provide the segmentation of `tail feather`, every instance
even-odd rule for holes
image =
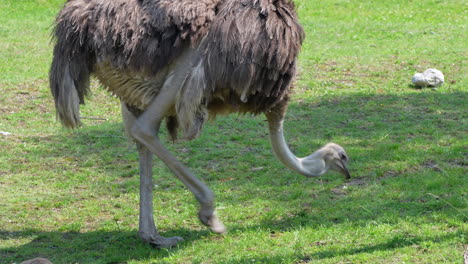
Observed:
[[[68,65],[61,69],[57,69],[57,71],[52,71],[50,84],[51,84],[51,90],[55,100],[55,103],[57,118],[61,121],[62,125],[68,128],[75,128],[81,125],[79,110],[79,100],[78,93],[70,73]]]
[[[79,105],[84,103],[84,98],[89,90],[89,82],[91,69],[90,65],[92,65],[89,54],[84,46],[83,41],[76,41],[82,37],[70,27],[58,24],[55,29],[55,38],[56,42],[54,50],[53,59],[49,75],[50,85],[51,91],[55,101],[57,117],[61,122],[64,127],[71,128],[78,128],[81,124],[79,109]]]

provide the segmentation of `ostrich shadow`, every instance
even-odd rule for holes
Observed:
[[[176,247],[164,250],[158,250],[148,244],[143,242],[137,235],[137,231],[124,231],[120,230],[112,231],[70,232],[50,232],[31,229],[30,230],[16,231],[12,232],[8,231],[0,230],[0,237],[8,239],[19,240],[31,240],[20,246],[4,247],[0,248],[0,263],[17,263],[29,259],[39,257],[47,258],[54,263],[126,263],[131,260],[139,260],[146,259],[150,256],[161,258],[167,257],[202,237],[210,236],[208,231],[196,231],[184,229],[175,229],[168,232],[161,232],[161,235],[166,236],[183,235],[185,240]]]
[[[268,254],[268,256],[256,257],[251,256],[234,260],[228,260],[214,263],[225,264],[230,264],[259,263],[285,263],[285,260],[294,260],[290,263],[315,263],[318,261],[325,260],[336,257],[348,257],[356,254],[365,253],[371,254],[375,252],[385,251],[412,246],[416,246],[416,247],[420,253],[425,253],[429,250],[415,245],[430,241],[443,242],[457,238],[459,236],[463,235],[463,232],[460,231],[443,235],[424,237],[420,236],[406,237],[396,234],[384,242],[363,246],[355,246],[348,249],[338,250],[324,250],[314,253],[303,253],[299,251],[295,253],[287,254]],[[319,247],[325,246],[318,243],[314,246]],[[462,252],[459,256],[460,260],[463,258]]]

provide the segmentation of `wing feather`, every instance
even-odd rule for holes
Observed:
[[[196,45],[204,35],[208,32],[211,22],[215,16],[215,9],[220,0],[78,0],[69,0],[56,18],[55,38],[59,40],[68,39],[62,43],[68,46],[68,53],[64,56],[71,56],[75,53],[81,53],[94,54],[98,62],[105,60],[111,61],[114,67],[139,71],[146,70],[152,75],[164,67],[172,60],[180,54],[187,45]]]
[[[291,80],[295,73],[296,61],[304,36],[304,31],[298,23],[294,10],[293,2],[286,0],[256,0],[252,1],[240,0],[223,1],[223,3],[201,47],[206,55],[205,66],[207,85],[211,86],[211,90],[216,89],[232,89],[244,104],[249,101],[255,106],[254,112],[262,112],[267,110],[288,93]]]

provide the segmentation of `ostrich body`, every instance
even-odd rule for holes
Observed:
[[[269,124],[270,138],[274,153],[286,166],[306,176],[320,176],[330,169],[338,171],[349,177],[346,165],[348,160],[346,153],[340,146],[330,143],[306,158],[298,158],[291,153],[283,135],[283,122],[289,98],[290,84],[295,74],[297,56],[304,37],[303,28],[298,24],[293,3],[286,0],[69,0],[58,15],[54,32],[55,46],[50,75],[50,83],[58,117],[65,127],[74,128],[80,126],[79,105],[83,103],[89,88],[89,79],[92,74],[112,93],[121,99],[124,124],[128,134],[136,141],[140,162],[140,205],[139,234],[142,239],[158,247],[171,247],[182,241],[180,237],[165,238],[159,235],[154,224],[152,202],[152,154],[156,155],[193,193],[200,204],[199,218],[203,224],[222,234],[226,228],[216,216],[213,193],[164,147],[158,136],[161,123],[165,119],[167,128],[174,140],[180,132],[184,138],[191,139],[197,136],[208,117],[235,112],[256,114],[265,113]]]

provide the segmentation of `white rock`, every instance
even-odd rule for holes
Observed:
[[[427,69],[423,74],[425,75],[430,87],[437,87],[441,86],[444,82],[444,76],[442,72],[436,69]]]
[[[412,81],[415,86],[420,87],[437,87],[441,86],[444,82],[444,76],[441,71],[440,71],[436,69],[429,69],[421,73],[417,73],[412,77]]]
[[[2,135],[6,136],[11,135],[11,133],[3,131],[0,131],[0,135]]]
[[[412,77],[412,81],[415,86],[421,87],[425,87],[429,84],[428,83],[423,73],[417,73]]]

